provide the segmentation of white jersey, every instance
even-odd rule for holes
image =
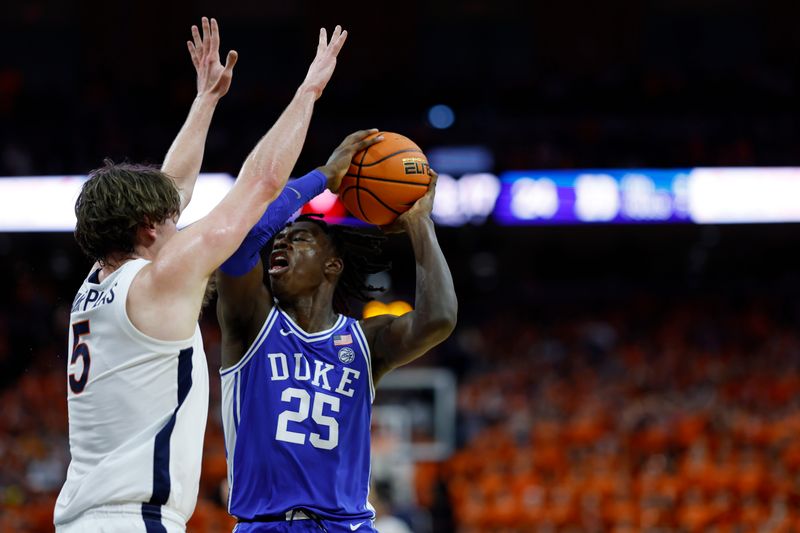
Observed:
[[[55,525],[67,524],[87,512],[111,508],[131,510],[149,522],[165,520],[184,525],[193,512],[197,497],[209,396],[208,371],[199,326],[191,338],[181,341],[160,341],[143,334],[131,322],[126,311],[126,300],[131,281],[149,261],[138,259],[128,262],[99,283],[96,270],[84,281],[72,305],[70,321],[68,369],[68,405],[71,460],[66,480],[55,506]]]

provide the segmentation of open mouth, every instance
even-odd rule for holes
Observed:
[[[289,270],[289,263],[287,255],[283,251],[278,251],[274,252],[270,255],[270,264],[268,272],[270,275],[274,275],[283,273]]]

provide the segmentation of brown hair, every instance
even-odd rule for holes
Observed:
[[[90,172],[88,181],[84,183],[75,205],[76,222],[75,237],[82,251],[92,259],[102,264],[110,253],[133,253],[138,226],[148,224],[158,224],[180,213],[180,195],[173,179],[155,167],[125,163],[115,164],[109,160],[105,160],[105,166]]]

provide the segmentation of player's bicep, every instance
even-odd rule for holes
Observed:
[[[414,328],[414,311],[398,317],[384,315],[366,319],[363,323],[363,328],[370,344],[372,358],[373,376],[376,381],[392,369],[409,363],[424,354],[438,343],[422,335],[416,334]]]
[[[166,291],[181,291],[184,286],[194,287],[201,281],[209,278],[217,267],[224,259],[220,251],[220,243],[234,238],[229,229],[223,226],[219,229],[215,228],[209,220],[202,219],[179,231],[167,241],[153,260],[154,274]]]
[[[162,264],[158,269],[166,276],[173,275],[175,284],[191,284],[209,278],[220,265],[233,254],[265,209],[267,204],[258,200],[259,197],[266,197],[263,186],[256,184],[246,190],[237,183],[215,208],[207,215],[169,239],[154,261]]]

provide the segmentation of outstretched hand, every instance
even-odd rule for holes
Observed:
[[[430,181],[427,192],[419,199],[414,204],[409,210],[401,214],[391,225],[381,226],[381,230],[385,233],[401,233],[406,231],[409,226],[421,220],[429,219],[432,212],[434,201],[436,184],[438,179],[438,175],[433,169],[429,169]]]
[[[344,43],[347,37],[347,31],[343,31],[338,24],[335,28],[330,40],[328,42],[326,28],[320,28],[319,40],[316,55],[310,66],[306,77],[302,85],[312,91],[318,100],[331,77],[336,65],[336,58]]]
[[[333,194],[337,192],[355,154],[383,140],[383,135],[378,135],[372,136],[379,131],[374,129],[361,130],[348,135],[338,147],[337,147],[329,158],[326,164],[318,169],[327,177],[327,187]]]
[[[197,73],[197,89],[198,95],[208,95],[219,99],[227,93],[231,84],[233,69],[238,59],[238,53],[233,50],[229,51],[224,65],[220,62],[219,47],[220,41],[218,24],[215,18],[210,19],[202,17],[202,38],[198,26],[191,26],[193,41],[186,41],[192,61]]]

